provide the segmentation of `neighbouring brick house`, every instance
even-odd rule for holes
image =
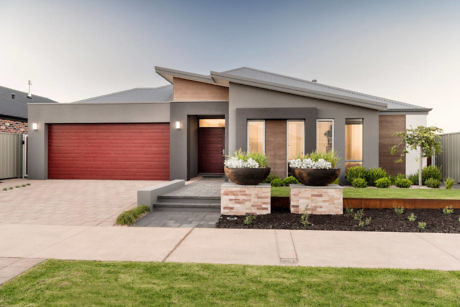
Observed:
[[[28,131],[28,118],[27,103],[52,103],[57,102],[44,97],[33,95],[29,98],[27,93],[9,88],[0,86],[0,133],[11,133],[26,134]]]

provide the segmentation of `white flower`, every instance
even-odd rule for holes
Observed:
[[[308,158],[309,159],[301,159],[291,160],[290,159],[289,164],[292,168],[311,169],[328,169],[332,168],[332,166],[331,162],[326,161],[323,159],[319,159],[318,161],[314,161]]]
[[[259,164],[254,159],[250,158],[246,161],[238,159],[235,157],[230,157],[226,159],[224,163],[225,167],[230,168],[259,168]]]

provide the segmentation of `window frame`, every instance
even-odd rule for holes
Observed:
[[[251,120],[253,119],[248,119],[247,122],[247,139],[246,146],[247,144],[246,150],[247,148],[246,152],[249,153],[249,142],[250,138],[249,131],[249,123],[252,122],[262,122],[263,124],[263,154],[265,154],[266,146],[266,141],[265,124],[265,120],[257,119]]]
[[[332,124],[332,151],[334,151],[335,147],[335,123],[334,119],[330,119],[324,118],[326,119],[316,119],[316,140],[316,151],[318,151],[318,136],[317,134],[318,122],[331,122]]]
[[[303,123],[302,136],[303,140],[302,149],[303,155],[305,155],[305,126],[306,124],[304,119],[290,119],[286,120],[286,159],[288,164],[289,162],[289,122],[301,122]]]
[[[345,157],[344,161],[345,167],[346,168],[347,161],[352,163],[355,162],[360,162],[362,167],[364,164],[364,150],[365,152],[364,143],[364,118],[346,118],[345,121]],[[355,121],[359,120],[361,121],[362,133],[361,150],[362,154],[361,160],[347,160],[346,157],[346,152],[347,142],[346,131],[347,121]]]

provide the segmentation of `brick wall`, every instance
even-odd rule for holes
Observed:
[[[291,213],[298,214],[303,214],[306,207],[309,214],[343,214],[343,188],[337,185],[332,185],[321,187],[316,187],[300,185],[291,185],[290,203]]]
[[[270,184],[249,185],[250,186],[239,185],[232,183],[226,183],[221,186],[221,215],[253,215],[270,214],[271,210],[271,188]]]
[[[19,133],[17,134],[23,133],[27,134],[28,126],[28,125],[27,121],[23,121],[4,118],[0,118],[0,133]]]

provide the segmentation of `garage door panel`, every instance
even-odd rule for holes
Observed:
[[[48,126],[48,177],[52,179],[120,179],[155,180],[169,180],[169,124],[54,124]]]

